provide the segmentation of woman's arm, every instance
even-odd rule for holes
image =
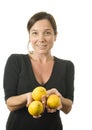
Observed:
[[[61,101],[61,102],[60,106],[56,109],[52,109],[54,110],[48,108],[47,106],[47,108],[49,112],[55,112],[57,110],[61,110],[66,114],[68,114],[70,111],[72,107],[72,101],[69,99],[65,98],[60,94],[56,88],[53,88],[47,91],[47,97],[52,94],[55,94],[60,97]]]
[[[61,101],[62,99],[61,103],[62,101],[62,106],[61,110],[66,114],[67,114],[71,111],[72,107],[72,101],[69,99],[62,97]]]
[[[8,108],[10,111],[14,111],[19,109],[25,106],[28,106],[29,102],[30,104],[32,100],[31,93],[30,91],[30,93],[26,93],[18,96],[14,96],[10,97],[6,100],[6,104]]]

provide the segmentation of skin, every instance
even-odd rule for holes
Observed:
[[[35,23],[30,30],[29,35],[29,41],[31,44],[33,48],[33,52],[29,54],[30,59],[33,67],[34,74],[37,80],[40,84],[46,83],[50,77],[53,67],[54,63],[53,56],[51,54],[51,50],[53,46],[56,39],[57,35],[54,34],[54,31],[49,21],[45,19],[41,20],[40,20]],[[42,96],[42,101],[44,108],[46,107],[48,111],[48,112],[52,113],[58,110],[62,110],[65,114],[69,113],[72,107],[72,101],[69,99],[65,98],[60,94],[56,88],[53,88],[47,91],[47,97]],[[31,92],[20,95],[11,97],[7,99],[6,103],[9,110],[12,111],[17,110],[25,106],[27,106],[27,108],[32,101],[32,99]],[[61,100],[61,103],[59,107],[55,109],[51,109],[46,106],[46,100],[49,95],[52,95],[50,94],[55,94],[59,96]],[[33,118],[37,118],[39,117],[35,117]]]

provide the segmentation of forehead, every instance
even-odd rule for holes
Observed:
[[[30,30],[34,30],[35,28],[35,30],[42,29],[51,29],[52,30],[53,29],[51,23],[50,24],[49,20],[45,19],[41,20],[40,20],[36,22],[35,23],[31,28]]]

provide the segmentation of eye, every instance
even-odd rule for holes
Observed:
[[[31,34],[35,36],[35,35],[39,34],[35,31],[34,30]]]
[[[52,33],[50,31],[46,31],[45,34],[46,35],[50,35]]]

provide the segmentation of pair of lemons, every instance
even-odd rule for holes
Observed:
[[[35,88],[32,92],[32,96],[33,100],[30,104],[28,108],[29,115],[30,114],[33,116],[38,116],[42,113],[44,108],[43,107],[41,100],[43,95],[45,95],[46,97],[47,92],[45,88],[41,86],[39,86]],[[60,98],[55,94],[53,94],[49,96],[47,100],[47,104],[49,108],[53,109],[59,106],[60,104]]]

